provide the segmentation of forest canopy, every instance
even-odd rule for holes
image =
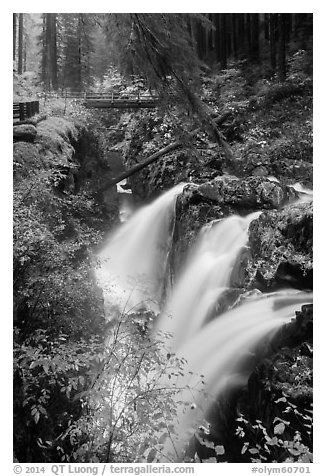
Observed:
[[[19,74],[25,71],[38,71],[41,83],[48,89],[71,89],[76,91],[95,86],[98,82],[102,82],[109,67],[113,65],[123,74],[133,77],[139,76],[145,80],[148,87],[158,89],[174,86],[184,91],[188,87],[195,89],[198,84],[198,76],[202,70],[217,63],[224,70],[232,60],[239,59],[258,64],[264,61],[266,73],[270,75],[277,73],[280,79],[284,80],[286,76],[286,58],[292,52],[301,48],[310,48],[308,39],[312,34],[312,14],[245,14],[241,13],[223,14],[218,13],[204,14],[135,14],[107,14],[69,13],[23,14],[14,14],[13,39],[13,54],[14,66]]]

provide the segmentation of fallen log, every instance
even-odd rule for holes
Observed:
[[[153,154],[142,162],[136,165],[130,169],[124,172],[113,179],[100,189],[99,191],[102,192],[121,181],[131,176],[137,172],[141,170],[162,156],[180,147],[183,143],[180,141],[176,141],[169,145],[164,148]]]
[[[220,115],[221,116],[216,116],[215,113],[213,117],[213,121],[217,127],[221,125],[232,115],[232,111],[226,111],[226,112]]]
[[[164,155],[176,149],[185,143],[182,141],[178,140],[169,145],[153,154],[146,159],[145,160],[119,175],[113,179],[104,186],[99,189],[99,192],[103,192],[114,185],[127,178],[128,178],[152,163]],[[212,121],[215,128],[215,130],[218,134],[218,142],[224,147],[226,154],[230,154],[229,150],[230,150],[229,146],[224,139],[222,134],[218,131],[217,126],[220,125],[230,116],[231,112],[228,111]],[[202,130],[199,128],[189,133],[191,138],[193,137]]]

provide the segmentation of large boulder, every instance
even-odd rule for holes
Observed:
[[[297,158],[290,158],[285,155],[261,154],[260,150],[252,148],[239,159],[235,159],[229,164],[228,168],[229,172],[241,177],[247,177],[252,175],[269,176],[273,176],[284,182],[291,184],[299,182],[310,188],[312,187],[313,179],[313,165],[311,161],[302,159],[298,154]]]
[[[39,145],[34,143],[34,144],[28,142],[21,141],[13,143],[13,153],[14,171],[14,175],[15,179],[22,177],[27,176],[44,166],[44,162],[39,150]]]
[[[238,177],[225,175],[216,178],[199,186],[197,190],[198,194],[221,206],[228,205],[237,209],[241,212],[241,210],[247,210],[263,208],[277,208],[290,200],[295,198],[295,193],[292,189],[277,182],[269,180],[267,177],[255,176],[248,177],[244,179],[239,179]]]
[[[21,125],[17,125],[13,126],[13,138],[14,142],[22,141],[27,142],[34,142],[35,139],[37,134],[37,129],[34,125],[28,124],[23,124]]]
[[[296,203],[279,210],[271,210],[263,213],[251,223],[249,230],[249,244],[252,257],[249,268],[249,273],[253,279],[260,282],[265,287],[270,288],[288,285],[306,290],[312,288],[312,280],[313,260],[312,251],[313,229],[313,203]]]
[[[74,155],[74,149],[73,145],[78,139],[79,134],[77,128],[73,122],[60,117],[51,117],[46,120],[39,123],[37,127],[37,134],[35,139],[35,143],[39,144],[41,153],[51,153],[53,160],[59,160],[61,164],[68,166]]]
[[[177,200],[176,207],[176,215],[173,240],[174,244],[170,257],[171,271],[173,275],[181,267],[187,253],[191,246],[195,241],[201,228],[210,221],[223,218],[233,214],[246,215],[254,211],[265,209],[275,209],[287,202],[297,198],[296,192],[291,188],[263,177],[250,177],[242,179],[232,176],[222,176],[201,184],[187,184]]]

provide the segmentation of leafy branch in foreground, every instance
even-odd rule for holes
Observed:
[[[77,442],[73,453],[74,461],[93,462],[151,462],[169,458],[165,450],[165,441],[170,440],[172,447],[178,436],[175,431],[178,417],[176,396],[183,390],[185,360],[170,354],[165,347],[165,337],[159,341],[154,341],[146,335],[144,316],[137,314],[121,314],[111,326],[104,350],[95,357],[97,371],[92,370],[92,383],[89,390],[80,395],[84,408],[83,415],[66,431],[66,438]],[[92,435],[87,439],[83,439],[83,435]],[[183,402],[184,407],[192,402]],[[193,392],[200,391],[193,387]]]
[[[272,427],[266,428],[261,420],[257,420],[253,423],[241,415],[237,418],[238,426],[236,430],[236,434],[240,439],[244,441],[241,452],[242,455],[248,454],[251,462],[289,462],[312,463],[312,454],[309,448],[312,448],[312,409],[308,408],[303,411],[299,411],[296,405],[290,401],[285,394],[274,402],[281,408],[281,417],[275,416],[272,423]]]

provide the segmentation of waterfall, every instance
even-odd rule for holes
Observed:
[[[212,402],[224,391],[246,382],[250,366],[245,371],[244,367],[252,360],[256,347],[262,339],[269,337],[282,325],[290,321],[301,305],[312,301],[312,294],[289,289],[270,294],[253,293],[243,296],[226,311],[217,316],[216,309],[225,291],[231,288],[232,274],[242,252],[247,246],[249,225],[262,212],[254,212],[245,217],[233,216],[211,222],[202,229],[199,238],[171,292],[166,304],[154,326],[153,338],[167,336],[168,353],[177,357],[178,361],[185,364],[178,378],[179,393],[174,396],[177,412],[174,440],[167,440],[164,451],[170,455],[169,460],[178,460],[189,437],[204,417]],[[160,297],[167,267],[167,262],[172,243],[176,199],[186,184],[179,184],[148,205],[139,210],[110,236],[99,254],[99,266],[96,271],[97,278],[104,291],[107,311],[111,312],[109,304],[113,302],[120,312],[126,312],[126,308],[149,309],[159,313]],[[165,374],[159,384],[171,388],[169,376]],[[311,198],[308,191],[295,189]],[[205,392],[201,391],[200,383],[204,383]]]
[[[247,233],[250,222],[259,216],[260,212],[255,212],[246,217],[234,216],[212,222],[202,230],[197,246],[191,253],[187,265],[176,284],[171,297],[159,319],[157,330],[172,334],[170,342],[173,351],[198,332],[204,323],[212,306],[216,304],[218,299],[228,287],[232,271],[239,255],[245,246],[248,238]]]
[[[295,315],[295,311],[304,303],[312,302],[312,294],[288,289],[279,292],[267,294],[255,295],[246,299],[240,305],[211,321],[190,338],[184,341],[177,351],[177,359],[183,359],[187,362],[182,371],[183,375],[178,381],[178,386],[183,389],[175,397],[178,417],[173,440],[168,440],[165,446],[164,454],[169,456],[168,460],[175,460],[182,459],[182,452],[191,434],[203,421],[210,406],[224,390],[245,384],[252,365],[248,367],[249,371],[245,372],[243,368],[253,357],[256,345],[265,337],[270,336],[282,325],[289,322]],[[205,393],[201,391],[195,392],[203,377]],[[164,385],[169,385],[169,380],[165,379]]]
[[[183,189],[185,184],[181,183],[164,193],[152,203],[141,208],[127,221],[122,224],[107,240],[98,255],[99,264],[95,272],[98,281],[103,290],[108,315],[113,311],[112,307],[117,308],[119,313],[138,308],[146,308],[158,312],[159,308],[160,293],[165,273],[165,269],[172,236],[171,223],[173,223],[175,202],[178,195]]]
[[[313,198],[313,190],[307,188],[303,186],[299,183],[295,183],[295,184],[289,186],[292,187],[299,195],[299,200],[301,203],[308,202],[312,202]]]

